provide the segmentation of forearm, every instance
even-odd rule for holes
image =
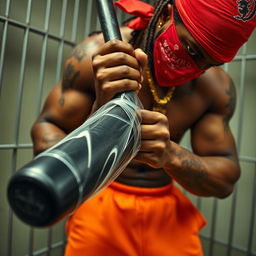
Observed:
[[[194,194],[201,196],[212,196],[216,197],[223,198],[229,195],[232,191],[235,183],[239,177],[239,166],[236,160],[223,156],[212,156],[202,157],[195,154],[185,149],[174,143],[173,144],[175,153],[175,157],[173,159],[165,169],[167,173],[171,176],[180,184],[187,190]]]
[[[31,135],[33,143],[34,156],[46,150],[57,143],[58,142],[66,136],[66,133],[62,130],[53,124],[46,122],[39,122],[34,124],[31,130]]]

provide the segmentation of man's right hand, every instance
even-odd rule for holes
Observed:
[[[94,74],[95,84],[96,98],[93,111],[97,110],[99,108],[114,97],[118,93],[126,91],[136,91],[140,90],[143,79],[143,74],[147,64],[147,55],[140,49],[135,50],[130,44],[122,41],[116,40],[111,40],[103,45],[92,57],[92,62]]]

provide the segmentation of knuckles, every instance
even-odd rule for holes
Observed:
[[[117,54],[116,52],[116,57],[117,61],[119,61],[121,63],[125,63],[125,62],[127,59],[127,55],[126,54],[122,52],[118,52]]]
[[[121,68],[120,72],[121,70],[122,75],[128,75],[130,72],[130,68],[127,66],[124,65],[119,68]]]
[[[92,63],[93,69],[97,69],[101,64],[101,56],[97,54],[96,54],[92,56]]]
[[[123,79],[122,82],[123,87],[126,88],[130,88],[131,86],[131,80],[127,79]]]
[[[126,42],[114,39],[112,40],[111,40],[107,42],[107,47],[108,45],[110,49],[114,52],[124,49],[130,51],[128,52],[132,52],[133,50],[133,49],[132,45]]]
[[[168,123],[168,118],[164,115],[160,113],[158,113],[158,117],[156,118],[158,118],[158,122],[164,125],[167,125]]]
[[[163,153],[161,152],[165,151],[166,147],[166,145],[163,141],[159,141],[157,142],[156,142],[154,146],[154,150],[158,153]]]
[[[97,80],[101,81],[105,80],[106,74],[106,73],[104,69],[100,69],[100,71],[99,69],[95,76]]]
[[[105,83],[102,87],[102,92],[105,94],[109,94],[113,92],[114,91],[112,86],[108,83]]]

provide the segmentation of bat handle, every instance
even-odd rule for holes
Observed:
[[[97,0],[98,8],[98,13],[101,26],[105,42],[106,42],[113,39],[122,40],[121,33],[120,34],[119,26],[116,14],[114,9],[113,2],[112,0]]]

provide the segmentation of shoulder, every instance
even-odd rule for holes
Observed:
[[[91,56],[95,54],[100,47],[104,44],[104,40],[102,32],[98,31],[100,32],[94,32],[90,34],[90,36],[85,39],[77,45],[76,46],[72,51],[68,57],[70,57],[74,56],[78,61],[82,59],[85,56]],[[127,42],[131,39],[131,34],[133,30],[127,27],[121,27],[120,29],[123,40]]]
[[[99,32],[100,33],[95,33],[90,36],[84,40],[74,47],[70,54],[69,54],[65,60],[63,72],[62,83],[62,87],[64,90],[68,89],[72,89],[79,90],[83,92],[87,92],[94,93],[94,77],[92,65],[92,57],[100,48],[104,43],[103,33]],[[132,31],[126,27],[122,27],[121,30],[122,36],[124,40],[129,40]]]
[[[229,119],[233,114],[236,103],[236,90],[232,79],[228,73],[224,71],[221,67],[213,67],[208,70],[202,75],[198,78],[197,83],[198,87],[202,90],[203,95],[207,98],[210,103],[209,111],[222,115],[227,116]]]

